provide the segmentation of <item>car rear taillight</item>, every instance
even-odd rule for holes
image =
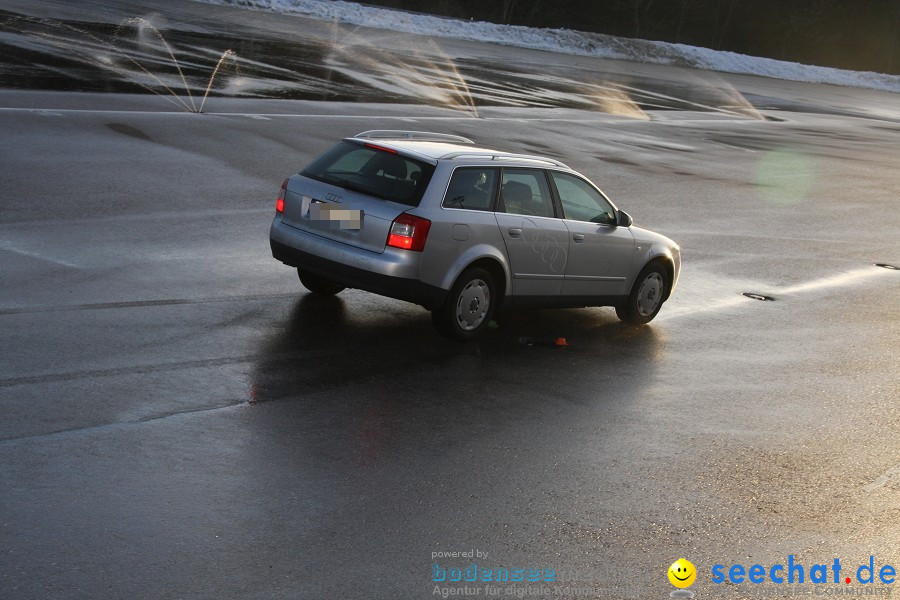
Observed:
[[[404,213],[398,216],[393,222],[391,226],[386,246],[414,251],[422,251],[430,228],[431,222],[426,219]]]
[[[278,194],[276,202],[276,212],[280,214],[284,212],[285,194],[288,182],[288,179],[285,179]]]

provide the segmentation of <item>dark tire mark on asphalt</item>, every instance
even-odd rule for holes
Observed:
[[[300,292],[296,294],[256,294],[236,296],[227,296],[192,299],[161,299],[98,303],[90,303],[71,305],[64,305],[29,307],[0,309],[0,316],[5,315],[88,310],[95,310],[129,308],[156,306],[185,305],[212,303],[282,299],[295,299]]]

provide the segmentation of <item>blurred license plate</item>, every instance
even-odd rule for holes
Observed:
[[[342,230],[360,230],[363,217],[363,211],[354,209],[348,209],[343,207],[338,204],[323,202],[312,200],[308,208],[308,218],[312,221],[320,221],[329,222],[335,225]]]

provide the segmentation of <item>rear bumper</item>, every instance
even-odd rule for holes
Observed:
[[[283,224],[276,218],[270,233],[270,244],[273,257],[288,265],[337,283],[346,287],[364,290],[377,294],[421,305],[430,310],[441,306],[446,299],[447,291],[424,283],[414,278],[388,274],[383,271],[410,271],[418,265],[407,264],[399,266],[387,256],[353,248],[312,235]],[[365,269],[349,263],[361,264]]]

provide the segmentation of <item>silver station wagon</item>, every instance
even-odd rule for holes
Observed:
[[[343,140],[283,183],[276,204],[276,215],[269,234],[273,257],[297,269],[301,283],[314,294],[335,294],[350,287],[421,305],[432,312],[434,325],[443,334],[459,341],[473,338],[482,333],[498,309],[523,307],[548,308],[612,306],[621,320],[638,325],[652,321],[675,287],[681,266],[680,247],[669,238],[638,227],[586,178],[555,159],[488,149],[460,136],[414,131],[368,131]]]

